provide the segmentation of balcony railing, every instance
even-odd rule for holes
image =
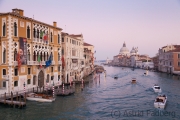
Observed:
[[[62,64],[62,61],[58,61],[58,64]]]
[[[9,78],[9,75],[3,75],[2,78],[7,79]]]

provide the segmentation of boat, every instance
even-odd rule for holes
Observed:
[[[167,96],[165,95],[158,95],[155,100],[154,102],[154,106],[155,108],[159,108],[164,109],[166,105],[167,100]]]
[[[65,89],[67,90],[62,91],[64,90],[57,90],[56,93],[57,96],[67,96],[71,95],[75,93],[75,89]]]
[[[114,76],[114,79],[118,79],[118,76]]]
[[[132,83],[136,83],[136,78],[132,78],[131,84]]]
[[[154,92],[158,92],[158,93],[162,92],[161,88],[159,88],[161,87],[155,84],[153,87]]]
[[[51,102],[55,101],[55,98],[49,95],[43,94],[34,93],[31,93],[27,94],[27,95],[26,99],[32,101],[45,102]]]

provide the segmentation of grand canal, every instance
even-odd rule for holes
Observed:
[[[47,103],[33,102],[28,101],[26,108],[22,109],[13,108],[1,105],[0,106],[0,120],[60,120],[71,119],[75,120],[88,119],[98,119],[107,120],[111,119],[138,120],[174,120],[172,119],[179,120],[180,118],[180,80],[177,76],[173,76],[162,73],[150,72],[148,76],[143,76],[144,70],[140,69],[133,71],[129,68],[122,69],[121,67],[112,67],[104,66],[107,72],[107,77],[102,74],[100,75],[100,79],[95,79],[93,80],[91,75],[88,79],[90,79],[89,83],[85,84],[85,87],[83,91],[81,91],[81,85],[76,85],[76,92],[74,95],[66,97],[57,97],[55,102],[51,103]],[[167,107],[163,110],[159,110],[153,107],[153,103],[155,98],[158,94],[153,92],[152,87],[155,83],[162,87],[162,93],[166,94],[168,98]],[[131,84],[130,82],[133,76],[137,79],[137,84]],[[112,77],[117,74],[119,77],[117,80]]]

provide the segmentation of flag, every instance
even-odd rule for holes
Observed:
[[[41,61],[40,56],[39,54],[38,56],[38,62],[40,62]]]
[[[45,34],[44,33],[43,40],[48,40],[48,36],[49,35]]]
[[[42,65],[40,63],[41,59],[39,54],[38,57],[38,61],[40,65],[39,67],[42,68]]]
[[[62,60],[62,65],[64,68],[65,64],[64,57],[62,55],[61,62]]]
[[[46,62],[46,67],[49,67],[52,63],[52,56],[53,58],[52,53],[49,58]]]
[[[43,36],[43,32],[41,31],[40,36],[42,39]]]
[[[18,52],[17,56],[18,68],[19,70],[21,66],[21,63],[20,52]]]

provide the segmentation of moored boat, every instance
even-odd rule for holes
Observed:
[[[55,101],[55,98],[51,96],[43,94],[40,94],[36,93],[38,94],[34,93],[29,93],[26,98],[28,100],[32,101],[45,102],[51,102]]]
[[[154,102],[154,106],[155,108],[159,108],[164,109],[166,105],[167,100],[167,96],[165,95],[160,95],[158,96],[157,96]]]

